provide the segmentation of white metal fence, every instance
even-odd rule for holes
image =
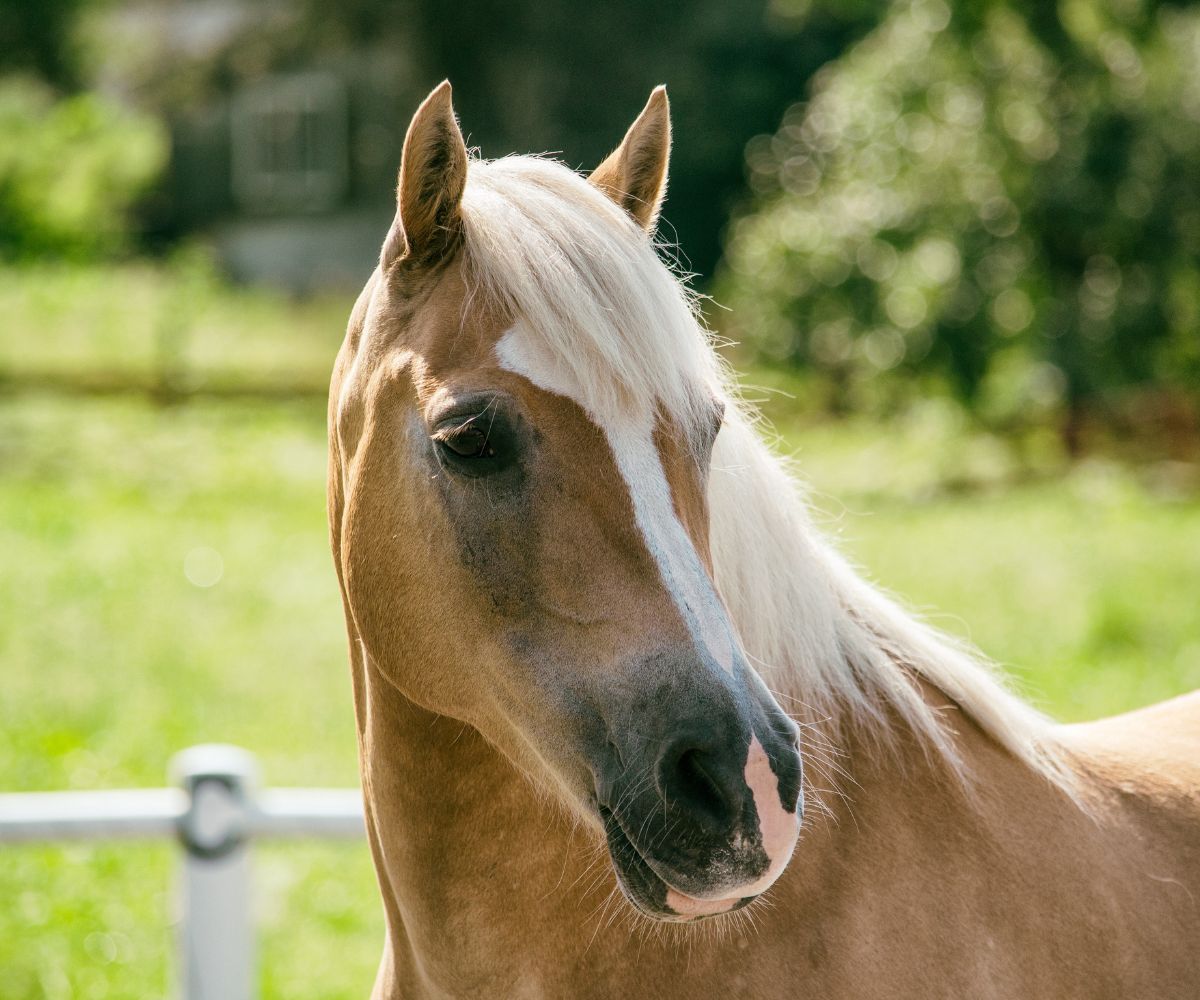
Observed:
[[[145,790],[0,794],[0,843],[176,837],[182,846],[182,918],[178,941],[181,984],[185,1000],[252,1000],[256,990],[255,944],[250,905],[250,843],[257,838],[360,838],[365,835],[361,799],[358,789],[258,789],[258,768],[252,754],[234,746],[211,744],[189,748],[173,757],[169,771],[175,787]]]

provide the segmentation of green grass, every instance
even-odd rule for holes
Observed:
[[[30,394],[0,398],[0,790],[161,785],[169,755],[193,742],[230,740],[258,753],[268,783],[351,786],[356,780],[355,743],[339,601],[325,538],[323,413],[320,405],[201,401],[164,409],[140,399],[75,399]],[[1162,489],[1154,471],[1092,461],[1059,475],[1019,482],[1003,444],[969,434],[935,404],[881,428],[862,422],[809,426],[785,398],[772,397],[768,407],[813,487],[822,522],[873,576],[1013,668],[1027,694],[1061,718],[1076,719],[1115,712],[1200,685],[1200,617],[1195,613],[1200,547],[1200,501]],[[0,999],[158,997],[170,992],[172,846],[119,845],[0,849]],[[305,844],[256,848],[263,995],[269,999],[360,997],[368,992],[384,931],[365,845]],[[111,363],[122,351],[84,338],[95,314],[98,331],[131,352],[138,336],[120,330],[153,330],[132,287],[166,302],[154,270],[134,269],[116,274],[62,272],[28,281],[0,272],[0,306],[21,296],[20,329],[27,335],[47,309],[42,345],[3,343],[3,353],[30,365]],[[277,354],[295,339],[294,370],[323,378],[345,319],[326,304],[311,309],[259,294],[229,293],[212,286],[202,313],[221,326],[240,373],[271,375]],[[34,306],[49,282],[64,301]],[[197,355],[214,358],[221,352],[197,340]]]
[[[168,266],[137,263],[111,268],[40,264],[18,269],[0,268],[0,316],[4,316],[5,334],[0,340],[0,372],[68,375],[101,371],[144,381],[157,379],[165,371],[186,389],[239,383],[245,381],[319,385],[327,384],[331,353],[344,330],[353,297],[329,296],[300,304],[278,293],[262,290],[232,292],[218,280],[203,257],[194,252],[179,255]]]
[[[0,789],[21,790],[162,785],[169,755],[195,742],[228,741],[254,749],[269,783],[348,786],[356,783],[356,755],[338,595],[325,542],[323,417],[318,408],[205,404],[162,410],[139,401],[79,401],[34,397],[0,404],[0,552],[0,657],[5,681],[0,713]],[[158,996],[166,992],[171,939],[167,919],[174,848],[158,845],[0,850],[0,936],[0,998]],[[267,847],[259,851],[256,899],[262,922],[266,997],[365,996],[383,931],[366,848],[356,845]]]

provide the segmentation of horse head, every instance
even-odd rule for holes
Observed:
[[[444,83],[417,110],[404,144],[396,215],[375,273],[356,304],[331,390],[332,485],[340,498],[332,536],[352,632],[375,671],[419,707],[472,725],[520,770],[605,839],[620,886],[639,911],[659,920],[689,920],[733,910],[765,891],[786,867],[797,838],[803,808],[798,730],[749,661],[713,580],[707,482],[727,403],[723,380],[686,292],[655,251],[652,236],[665,191],[670,141],[668,98],[659,87],[616,151],[587,180],[557,163],[525,157],[489,162],[470,160]]]

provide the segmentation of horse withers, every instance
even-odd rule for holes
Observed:
[[[587,178],[544,158],[470,160],[444,83],[417,110],[404,144],[396,216],[376,269],[354,308],[330,393],[330,527],[349,635],[367,826],[386,910],[387,940],[375,996],[675,997],[729,993],[751,997],[1195,997],[1200,989],[1200,698],[1087,727],[1055,727],[1008,693],[979,658],[907,615],[857,577],[814,530],[797,487],[757,435],[681,284],[657,256],[652,238],[666,186],[670,133],[667,94],[659,87],[616,151]]]

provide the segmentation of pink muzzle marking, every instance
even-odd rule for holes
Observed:
[[[679,916],[687,918],[712,915],[728,911],[743,897],[740,895],[718,900],[703,900],[692,897],[668,887],[666,898],[666,905]]]
[[[745,773],[746,782],[752,793],[759,820],[763,849],[768,859],[768,870],[755,882],[740,889],[743,896],[761,893],[780,876],[790,860],[799,834],[800,825],[798,812],[789,812],[782,805],[778,789],[778,781],[772,769],[766,752],[756,736],[752,736]]]
[[[759,822],[762,847],[768,859],[768,868],[760,878],[716,899],[710,900],[695,898],[668,887],[665,904],[684,918],[713,915],[727,911],[742,899],[762,893],[776,881],[788,864],[798,838],[800,826],[798,812],[788,812],[781,804],[777,780],[765,750],[756,736],[752,736],[744,777],[753,797]]]

